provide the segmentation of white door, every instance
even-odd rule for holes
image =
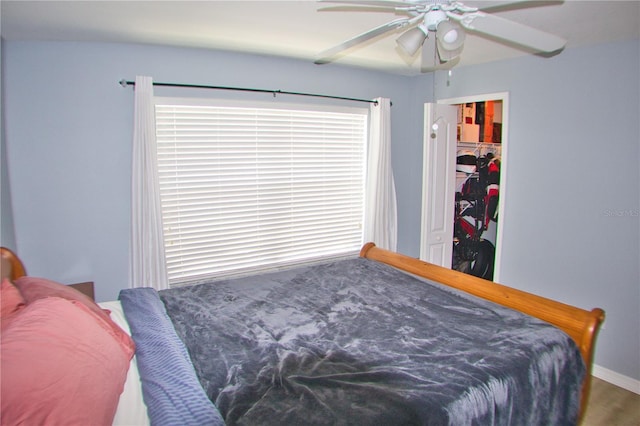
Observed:
[[[438,265],[451,268],[453,244],[453,234],[455,198],[455,173],[457,138],[457,107],[449,105],[426,103],[424,111],[424,136],[423,187],[421,239],[420,259]]]

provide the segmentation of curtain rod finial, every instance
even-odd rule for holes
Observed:
[[[128,82],[124,79],[123,79],[119,81],[119,83],[121,86],[126,88],[128,84]]]

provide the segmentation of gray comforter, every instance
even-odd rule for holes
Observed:
[[[198,377],[207,395],[217,406],[228,424],[273,425],[406,425],[410,424],[449,425],[557,425],[577,423],[580,389],[585,370],[577,345],[563,332],[542,321],[450,289],[418,279],[377,262],[359,258],[255,276],[158,292],[176,329],[188,349]]]

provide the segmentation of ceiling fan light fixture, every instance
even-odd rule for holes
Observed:
[[[439,23],[436,32],[436,36],[440,48],[451,52],[459,50],[461,51],[465,38],[465,33],[461,26],[456,23],[447,20]]]
[[[418,51],[424,42],[427,37],[428,30],[423,29],[422,26],[417,26],[407,31],[400,36],[396,41],[403,51],[410,56],[414,56]]]
[[[444,34],[442,38],[443,42],[449,44],[455,43],[458,40],[459,36],[458,32],[456,29],[452,29]]]

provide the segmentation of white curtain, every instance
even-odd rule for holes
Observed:
[[[395,187],[391,163],[390,100],[385,98],[376,98],[377,104],[370,104],[370,117],[369,140],[367,164],[367,177],[365,195],[365,217],[364,238],[365,242],[373,242],[379,247],[393,251],[397,251],[397,208]]]
[[[151,77],[137,76],[135,80],[134,125],[133,139],[131,205],[132,212],[131,221],[131,287],[152,287],[159,290],[168,288],[163,237],[161,212],[158,183],[155,118],[153,94],[153,82]]]

